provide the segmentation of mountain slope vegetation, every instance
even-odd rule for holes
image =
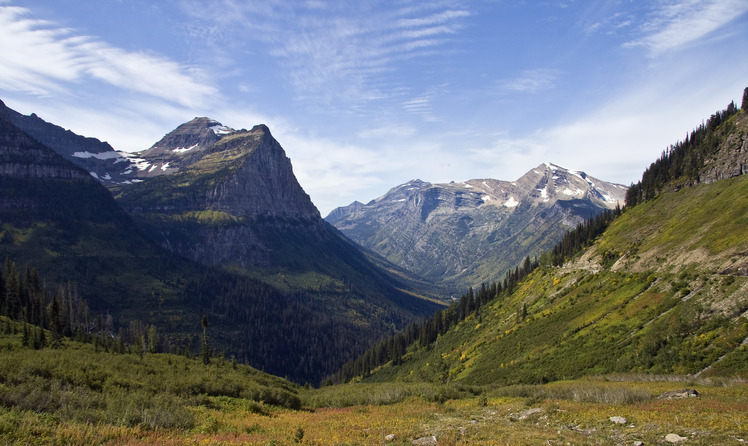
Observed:
[[[159,246],[146,235],[114,200],[111,194],[86,171],[72,164],[13,125],[3,104],[0,108],[0,187],[0,257],[9,259],[20,273],[34,269],[47,285],[47,290],[30,305],[45,308],[52,303],[59,287],[72,286],[91,311],[91,321],[98,316],[113,319],[107,326],[113,337],[136,321],[145,326],[154,325],[174,350],[198,351],[201,316],[207,315],[213,334],[214,349],[272,373],[301,382],[317,383],[351,357],[365,349],[372,340],[385,336],[412,319],[434,309],[438,305],[408,296],[392,287],[384,288],[384,278],[379,279],[379,300],[367,301],[362,290],[347,304],[322,298],[354,294],[351,289],[364,289],[371,285],[351,275],[351,283],[313,277],[307,287],[280,289],[254,277],[198,263]],[[353,245],[338,237],[339,243],[351,257],[338,260],[357,268]],[[3,309],[3,314],[22,321],[24,304]],[[274,237],[285,240],[289,249],[297,240],[275,227]]]
[[[748,176],[743,175],[708,183],[688,182],[680,175],[658,185],[658,192],[631,206],[611,222],[605,231],[590,244],[578,243],[575,251],[552,251],[541,257],[538,267],[515,285],[507,288],[507,282],[470,291],[459,301],[439,315],[411,328],[413,343],[395,346],[393,339],[383,342],[340,372],[339,379],[344,380],[357,375],[367,381],[462,382],[468,384],[504,384],[537,383],[610,373],[633,373],[748,376],[748,211]],[[710,147],[692,146],[707,160],[717,160],[726,165],[746,152],[748,114],[736,111],[732,103],[731,114],[719,113],[719,124],[707,123],[700,131]],[[704,162],[695,177],[702,177],[714,162]],[[458,314],[459,324],[446,324],[452,313]],[[643,184],[650,180],[647,172]]]
[[[202,264],[227,270],[267,282],[293,296],[295,300],[320,312],[365,330],[364,335],[345,342],[365,343],[389,334],[412,320],[434,312],[440,305],[403,290],[406,286],[398,279],[373,263],[353,244],[320,218],[319,213],[294,176],[290,160],[265,125],[258,125],[249,130],[228,131],[220,136],[208,129],[218,123],[206,118],[196,118],[168,135],[142,155],[145,159],[168,164],[177,157],[183,161],[178,170],[118,189],[116,198],[149,237],[164,248]],[[225,307],[225,314],[231,318],[242,313],[241,309]],[[335,333],[334,338],[345,338],[346,334],[337,332],[335,323],[327,327]],[[180,153],[186,144],[194,149]],[[318,350],[323,353],[328,348],[319,344]]]

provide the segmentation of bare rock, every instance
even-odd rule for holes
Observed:
[[[670,391],[664,393],[657,398],[659,399],[680,399],[687,398],[698,397],[699,393],[694,389],[684,389],[680,390]]]
[[[514,418],[518,420],[524,420],[528,418],[533,415],[542,413],[545,411],[541,408],[532,408],[527,410],[526,410],[517,414],[512,414],[510,418]]]
[[[619,416],[614,416],[609,418],[612,423],[624,425],[627,421],[626,418]]]
[[[384,437],[384,438],[386,442],[391,442],[395,440],[396,438],[397,437],[393,434],[389,434]]]
[[[681,437],[680,435],[672,433],[665,435],[665,441],[669,442],[670,443],[678,443],[685,442],[687,439],[685,437]]]
[[[417,446],[436,446],[438,445],[437,438],[434,436],[429,436],[427,437],[423,437],[412,441],[412,445]]]

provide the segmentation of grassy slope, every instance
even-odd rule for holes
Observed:
[[[367,380],[376,381],[455,381],[476,384],[536,383],[611,372],[698,373],[713,364],[705,373],[748,378],[748,345],[740,345],[748,336],[748,277],[725,273],[745,268],[748,239],[748,176],[663,194],[657,199],[631,209],[615,222],[593,247],[564,268],[541,268],[529,276],[510,297],[495,300],[478,315],[474,315],[438,339],[430,348],[410,351],[401,367],[385,366]],[[518,321],[517,314],[522,305],[527,305],[527,319]]]
[[[726,380],[715,380],[641,379],[635,376],[504,387],[394,383],[374,384],[352,384],[309,390],[242,365],[215,359],[209,365],[180,356],[161,354],[117,354],[97,350],[94,346],[66,340],[60,349],[33,350],[21,345],[21,324],[0,317],[0,442],[11,444],[212,444],[310,444],[382,444],[390,433],[396,437],[390,444],[410,444],[413,439],[434,435],[441,444],[495,444],[498,438],[510,444],[631,444],[636,440],[655,445],[671,432],[689,438],[689,444],[728,444],[747,437],[748,386]],[[700,397],[681,401],[657,400],[657,394],[686,387],[698,387]],[[626,417],[626,426],[611,423],[610,416]]]

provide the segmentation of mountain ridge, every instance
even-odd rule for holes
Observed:
[[[623,202],[626,187],[599,180],[584,173],[545,163],[529,171],[515,181],[484,179],[435,184],[416,179],[395,187],[384,195],[364,204],[358,202],[333,210],[325,219],[353,240],[402,267],[438,283],[460,287],[498,279],[505,271],[518,263],[527,255],[536,255],[552,246],[563,234],[563,227],[570,228],[604,209],[611,209]]]

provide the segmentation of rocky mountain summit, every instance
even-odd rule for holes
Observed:
[[[143,182],[118,188],[116,198],[148,235],[166,249],[203,264],[224,267],[272,278],[276,285],[293,289],[307,288],[310,278],[326,286],[315,288],[323,306],[335,307],[335,311],[353,311],[361,316],[372,311],[405,320],[435,306],[403,293],[401,281],[375,264],[354,244],[321,218],[320,213],[295,178],[291,162],[266,125],[256,125],[250,130],[229,130],[206,118],[196,118],[173,131],[143,154],[143,158],[171,164],[177,157],[181,163],[175,171],[159,168],[164,174],[147,178]]]
[[[223,137],[235,133],[235,130],[207,117],[198,117],[179,126],[147,150],[131,153],[116,150],[109,144],[92,137],[85,137],[46,121],[35,114],[25,115],[8,108],[9,121],[42,144],[52,149],[58,154],[85,170],[94,178],[106,186],[118,186],[141,182],[143,179],[175,172],[200,160],[206,151]]]
[[[196,118],[173,131],[143,154],[163,174],[121,189],[117,199],[163,245],[194,260],[209,264],[269,265],[275,263],[273,251],[281,237],[262,235],[282,228],[308,231],[307,238],[312,241],[326,231],[318,211],[295,178],[290,161],[267,127],[261,124],[248,131],[231,131],[220,137],[208,127],[215,122],[204,118]]]
[[[131,160],[136,163],[138,170],[136,176],[143,178],[172,173],[191,165],[200,160],[205,153],[209,149],[223,137],[235,133],[236,131],[210,118],[204,117],[198,117],[180,125],[148,149],[131,155]]]
[[[566,230],[601,211],[623,205],[626,187],[599,180],[581,172],[567,169],[551,164],[541,164],[513,182],[490,179],[475,179],[460,183],[433,184],[419,180],[414,180],[391,189],[388,193],[364,205],[358,202],[331,212],[326,219],[348,237],[403,267],[434,281],[463,286],[499,279],[508,268],[512,268],[528,255],[537,255],[557,242]]]

